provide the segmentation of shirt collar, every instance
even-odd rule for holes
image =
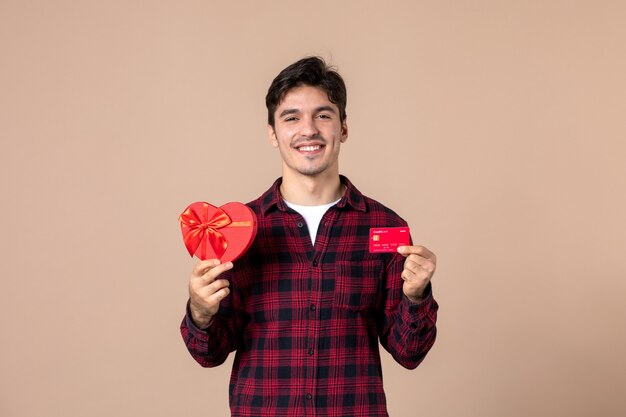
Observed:
[[[337,208],[343,208],[348,205],[352,207],[353,209],[364,212],[366,211],[366,207],[364,198],[361,192],[349,181],[347,177],[340,175],[340,182],[347,188],[343,196],[337,204]],[[279,187],[282,183],[282,177],[279,177],[274,183],[261,197],[261,209],[264,214],[275,207],[284,212],[288,210],[288,208],[281,195]]]

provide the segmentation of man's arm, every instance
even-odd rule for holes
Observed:
[[[233,298],[237,297],[236,293],[227,298],[230,293],[230,282],[219,276],[233,267],[232,262],[221,264],[216,259],[199,262],[193,269],[189,282],[189,301],[187,305],[187,312],[181,324],[181,334],[190,353],[198,363],[204,367],[213,367],[223,363],[230,352],[236,349],[236,341],[237,315],[233,306]]]
[[[387,294],[385,302],[385,308],[380,329],[380,340],[384,348],[389,351],[396,361],[406,368],[413,369],[419,365],[433,345],[436,337],[436,320],[438,306],[432,295],[432,290],[430,282],[436,267],[436,258],[434,254],[423,246],[406,246],[398,248],[398,252],[403,255],[405,259],[397,256],[389,264],[386,271],[386,286]]]

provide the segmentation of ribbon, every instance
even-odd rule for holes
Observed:
[[[229,216],[220,208],[214,207],[216,211],[209,220],[209,209],[213,206],[203,202],[199,213],[193,210],[190,205],[180,216],[179,220],[182,225],[187,227],[188,229],[184,235],[184,243],[191,257],[201,248],[200,253],[206,256],[198,256],[202,259],[206,257],[208,244],[212,248],[218,258],[221,258],[228,246],[228,242],[224,235],[218,230],[227,226],[234,227],[239,227],[252,226],[252,222],[233,222]]]

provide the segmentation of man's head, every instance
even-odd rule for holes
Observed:
[[[285,96],[289,91],[299,86],[306,85],[318,88],[326,92],[330,101],[338,106],[340,121],[343,122],[346,117],[346,105],[347,97],[345,84],[341,76],[331,67],[327,66],[324,60],[319,57],[308,57],[300,60],[283,69],[273,81],[268,90],[266,97],[266,106],[268,110],[268,124],[273,127],[275,126],[275,112]]]
[[[268,131],[270,144],[279,150],[283,163],[283,178],[301,175],[331,178],[338,176],[338,157],[341,145],[347,140],[348,134],[345,111],[346,97],[345,84],[337,72],[328,68],[321,58],[312,57],[303,59],[285,68],[274,80],[268,92],[266,99],[268,110]]]

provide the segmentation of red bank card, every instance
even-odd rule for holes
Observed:
[[[370,253],[377,253],[396,252],[398,247],[401,246],[410,245],[410,231],[409,227],[392,227],[388,228],[370,228],[369,249]]]

